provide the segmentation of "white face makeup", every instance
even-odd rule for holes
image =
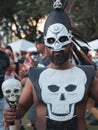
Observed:
[[[52,25],[48,28],[45,38],[45,44],[46,46],[51,48],[53,52],[54,51],[57,51],[64,50],[64,46],[65,46],[71,43],[71,40],[72,36],[70,31],[68,31],[66,27],[62,24],[57,23]]]

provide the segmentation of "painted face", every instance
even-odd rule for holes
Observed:
[[[62,24],[57,23],[52,25],[48,28],[45,38],[45,45],[50,48],[53,50],[51,51],[59,51],[64,50],[64,47],[72,42],[71,41],[72,36],[70,31],[68,31],[66,27]]]

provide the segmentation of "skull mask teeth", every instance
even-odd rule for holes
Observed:
[[[21,85],[21,84],[18,80],[14,79],[9,79],[5,81],[4,81],[2,85],[2,89],[4,96],[6,99],[8,103],[11,107],[15,107],[18,101],[19,97],[21,93],[22,88]]]

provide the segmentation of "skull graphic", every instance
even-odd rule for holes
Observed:
[[[3,94],[6,99],[8,103],[11,107],[15,107],[17,103],[22,90],[22,87],[20,81],[19,81],[15,79],[7,79],[9,80],[5,80],[2,85],[2,88]]]
[[[47,104],[48,115],[48,119],[49,118],[53,120],[60,121],[66,121],[71,119],[75,116],[74,114],[75,104],[80,101],[81,101],[84,96],[85,92],[85,87],[86,81],[87,79],[85,74],[81,69],[77,67],[73,67],[72,69],[64,70],[60,70],[50,69],[50,68],[41,73],[39,80],[39,82],[41,90],[42,97],[43,101]],[[79,80],[78,76],[81,75],[81,77]]]

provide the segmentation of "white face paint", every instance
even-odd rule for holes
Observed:
[[[45,45],[48,47],[52,48],[53,51],[57,51],[64,50],[64,46],[70,44],[71,42],[71,40],[72,36],[70,31],[68,31],[66,27],[62,24],[57,23],[52,25],[48,28],[45,38]]]
[[[58,70],[48,69],[42,73],[41,74],[39,79],[39,83],[41,88],[41,92],[43,101],[47,104],[48,112],[49,115],[48,115],[50,119],[58,121],[66,121],[72,119],[74,115],[75,104],[80,101],[81,101],[84,95],[85,91],[85,86],[87,79],[85,73],[80,69],[76,67],[73,68],[68,70]],[[78,76],[81,75],[81,77],[79,80]]]
[[[17,102],[18,102],[18,100],[22,90],[22,87],[20,81],[19,81],[15,79],[7,79],[9,80],[5,80],[2,85],[2,88],[3,94],[7,101],[11,107],[15,107]]]

